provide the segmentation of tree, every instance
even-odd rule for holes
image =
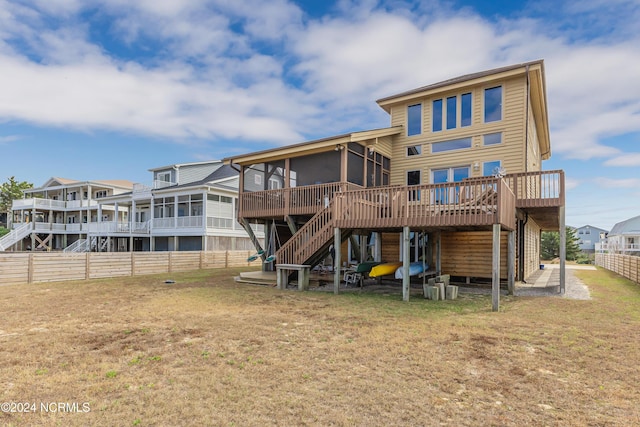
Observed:
[[[559,257],[559,232],[543,232],[541,238],[541,258],[545,260],[550,260]],[[580,249],[578,243],[578,237],[576,236],[575,229],[571,227],[565,227],[566,237],[566,259],[572,261],[576,260],[580,252]]]
[[[33,184],[25,181],[20,182],[16,181],[14,176],[12,176],[4,183],[0,184],[0,212],[7,214],[7,222],[8,222],[13,200],[19,199],[23,197],[23,190],[33,188]]]

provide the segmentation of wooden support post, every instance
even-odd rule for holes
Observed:
[[[298,230],[297,225],[296,227],[295,221],[291,215],[286,215],[285,219],[288,227],[292,235],[294,235]]]
[[[500,232],[501,228],[500,224],[493,224],[493,237],[492,248],[493,246],[492,263],[492,311],[499,311],[500,295]]]
[[[135,274],[135,255],[133,251],[131,251],[131,276],[134,276]]]
[[[410,295],[410,253],[410,228],[407,226],[403,227],[402,239],[402,243],[403,277],[402,283],[403,289],[403,301],[409,301]]]
[[[378,232],[374,232],[376,233],[373,233],[374,239],[374,261],[379,262],[383,261],[382,260],[382,243],[381,239],[382,237],[382,233]]]
[[[90,258],[91,252],[86,252],[85,263],[85,280],[89,280],[90,278]]]
[[[508,231],[508,252],[507,256],[508,272],[508,294],[513,296],[515,285],[515,252],[516,248],[515,241],[515,231]]]
[[[340,228],[334,228],[334,251],[335,255],[334,260],[334,294],[338,294],[341,280],[340,274],[341,270],[341,232]]]
[[[435,265],[436,271],[436,275],[440,275],[442,273],[441,268],[441,233],[439,230],[436,234],[436,267]]]
[[[559,240],[560,274],[560,294],[565,294],[565,285],[566,263],[566,237],[565,214],[565,207],[560,205],[559,210],[559,222],[560,220],[559,229]]]
[[[172,252],[168,252],[168,273],[171,273],[172,271]],[[226,264],[225,262],[225,266],[226,268]]]

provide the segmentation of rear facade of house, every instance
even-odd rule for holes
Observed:
[[[495,277],[525,280],[539,268],[540,238],[541,231],[558,231],[564,228],[564,171],[542,171],[542,162],[551,156],[543,60],[539,60],[463,76],[380,99],[376,103],[390,115],[389,127],[346,134],[225,159],[228,163],[241,170],[239,218],[250,234],[252,222],[266,225],[264,256],[273,255],[276,263],[318,264],[322,262],[330,245],[341,242],[342,253],[356,261],[368,259],[384,262],[424,260],[439,273],[460,277],[470,281]],[[408,231],[410,245],[402,246],[402,235]],[[494,262],[496,255],[499,259],[499,269]]]

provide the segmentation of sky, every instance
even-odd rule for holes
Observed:
[[[522,1],[297,0],[0,0],[0,182],[11,176],[40,186],[53,176],[82,180],[123,179],[150,184],[152,167],[209,160],[355,131],[389,126],[389,117],[374,101],[379,98],[465,74],[544,58],[553,157],[543,163],[543,170],[565,169],[567,190],[566,223],[572,226],[591,225],[609,230],[615,223],[640,214],[640,0]]]

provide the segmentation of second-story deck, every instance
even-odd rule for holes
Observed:
[[[328,207],[331,202],[335,205],[335,226],[342,228],[396,228],[404,226],[425,227],[485,228],[493,224],[500,224],[507,229],[515,229],[516,207],[534,218],[543,229],[559,229],[558,207],[564,206],[564,171],[544,171],[508,175],[501,179],[490,177],[471,178],[452,183],[409,186],[390,186],[366,188],[343,182],[244,193],[240,194],[239,218],[253,219],[258,218],[282,218],[288,215],[313,215]]]

